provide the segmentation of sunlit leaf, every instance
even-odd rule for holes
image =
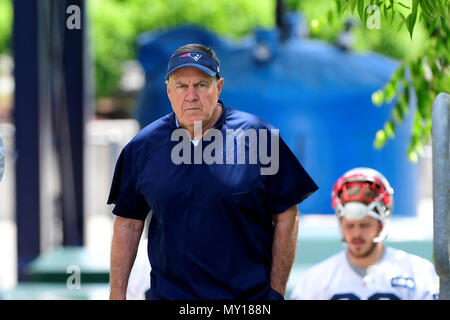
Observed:
[[[372,103],[377,106],[381,106],[384,100],[384,94],[383,90],[378,90],[372,94]]]
[[[388,102],[388,103],[392,101],[396,94],[396,92],[397,86],[396,88],[397,82],[395,81],[391,81],[385,86],[384,93],[385,101]]]
[[[418,157],[417,153],[413,150],[409,150],[411,151],[408,151],[408,158],[411,162],[416,163],[418,162]]]
[[[396,126],[394,121],[392,120],[391,120],[387,122],[384,127],[384,132],[385,132],[387,137],[389,138],[393,138],[395,136],[395,132]]]
[[[387,136],[385,132],[383,132],[385,131],[380,129],[380,130],[377,131],[374,143],[374,147],[377,149],[381,149],[385,144],[387,140]]]
[[[405,104],[399,98],[399,100],[396,104],[393,110],[393,115],[396,121],[400,123],[402,123],[404,118],[404,111],[405,107],[404,106]]]
[[[410,7],[406,5],[401,2],[398,2],[399,5],[407,9],[412,9]]]

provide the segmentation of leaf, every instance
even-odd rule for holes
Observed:
[[[449,29],[450,28],[446,27],[446,21],[444,17],[440,17],[441,25],[442,25],[442,29],[446,31],[447,35],[445,36],[448,37]]]
[[[383,90],[378,90],[372,94],[372,103],[377,106],[381,106],[384,100],[384,94]]]
[[[386,85],[384,89],[384,93],[385,101],[389,103],[390,102],[392,101],[396,94],[397,85],[397,81],[391,81]]]
[[[381,129],[377,131],[374,142],[374,147],[377,149],[381,149],[385,144],[387,140],[387,136],[384,130]]]
[[[403,94],[401,99],[402,101],[398,106],[400,109],[403,116],[409,113],[409,100],[407,98],[407,94]],[[408,91],[406,90],[405,92],[407,93]]]
[[[421,156],[423,156],[424,152],[423,148],[423,144],[421,140],[422,139],[418,140],[417,145],[416,143],[415,149],[416,153],[417,153]]]
[[[416,163],[418,162],[418,157],[417,153],[413,150],[409,150],[408,153],[408,158],[411,162]]]
[[[431,1],[430,6],[434,7],[435,8],[438,15],[442,17],[445,17],[446,15],[446,10],[444,6],[444,5],[441,0],[437,0],[435,1]]]
[[[412,9],[410,7],[400,2],[398,2],[399,5],[407,9]]]
[[[415,24],[416,23],[418,8],[418,1],[420,0],[413,0],[412,12],[410,14],[407,19],[407,28],[409,32],[411,40],[412,40],[413,33]]]
[[[333,12],[332,10],[328,10],[327,15],[327,20],[329,25],[332,25],[333,21]]]
[[[424,130],[424,137],[425,143],[429,144],[430,140],[430,138],[432,127],[432,120],[431,118],[427,118],[425,123]]]
[[[414,27],[414,23],[415,24],[413,20],[412,14],[413,13],[409,14],[406,20],[407,29],[410,35],[411,40],[412,40],[412,36]]]
[[[343,8],[340,4],[341,8],[341,11],[342,13],[346,11],[352,2],[353,1],[349,0],[351,1],[347,0],[344,4]]]
[[[405,65],[403,63],[394,73],[392,77],[392,81],[398,81],[403,78],[404,78],[405,69]]]
[[[391,119],[386,123],[384,127],[384,131],[386,134],[388,138],[394,138],[395,134],[395,131],[396,127],[395,122]]]
[[[337,12],[339,15],[342,11],[341,1],[339,0],[335,0],[337,11]]]
[[[401,28],[402,28],[406,21],[406,19],[402,20],[399,24],[398,29],[397,27],[397,32],[399,32]]]
[[[428,2],[430,0],[420,0],[420,5],[422,12],[430,18],[432,19],[434,18],[436,14],[430,10]]]
[[[358,2],[358,0],[350,0],[351,2],[351,12],[354,13],[355,11],[356,6]]]
[[[365,22],[364,19],[365,10],[364,9],[364,0],[358,0],[358,13],[360,17],[361,22],[363,23]]]
[[[396,104],[394,108],[392,113],[393,113],[394,118],[398,123],[402,123],[404,118],[404,114],[403,110],[405,109],[404,105],[405,105],[404,101],[401,100],[403,99],[399,99]]]

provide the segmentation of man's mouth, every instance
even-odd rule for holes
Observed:
[[[360,246],[364,244],[364,240],[360,239],[353,239],[351,242],[352,245],[356,246]]]
[[[185,111],[200,110],[202,109],[199,107],[185,107],[184,110]]]

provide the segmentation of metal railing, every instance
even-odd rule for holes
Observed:
[[[433,164],[433,195],[434,229],[434,239],[433,246],[436,271],[440,278],[440,300],[450,300],[450,269],[449,252],[450,240],[449,236],[450,230],[450,221],[449,208],[450,195],[449,138],[449,123],[450,95],[446,93],[440,93],[435,100],[433,104],[432,115],[432,142]]]

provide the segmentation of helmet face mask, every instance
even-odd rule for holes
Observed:
[[[393,207],[393,190],[387,180],[382,174],[375,170],[370,168],[356,168],[347,172],[337,180],[333,188],[332,195],[332,206],[335,212],[339,222],[344,215],[347,219],[354,220],[359,220],[367,216],[370,216],[380,221],[383,226],[383,230],[379,236],[373,242],[380,242],[387,236],[387,223],[392,213]]]

